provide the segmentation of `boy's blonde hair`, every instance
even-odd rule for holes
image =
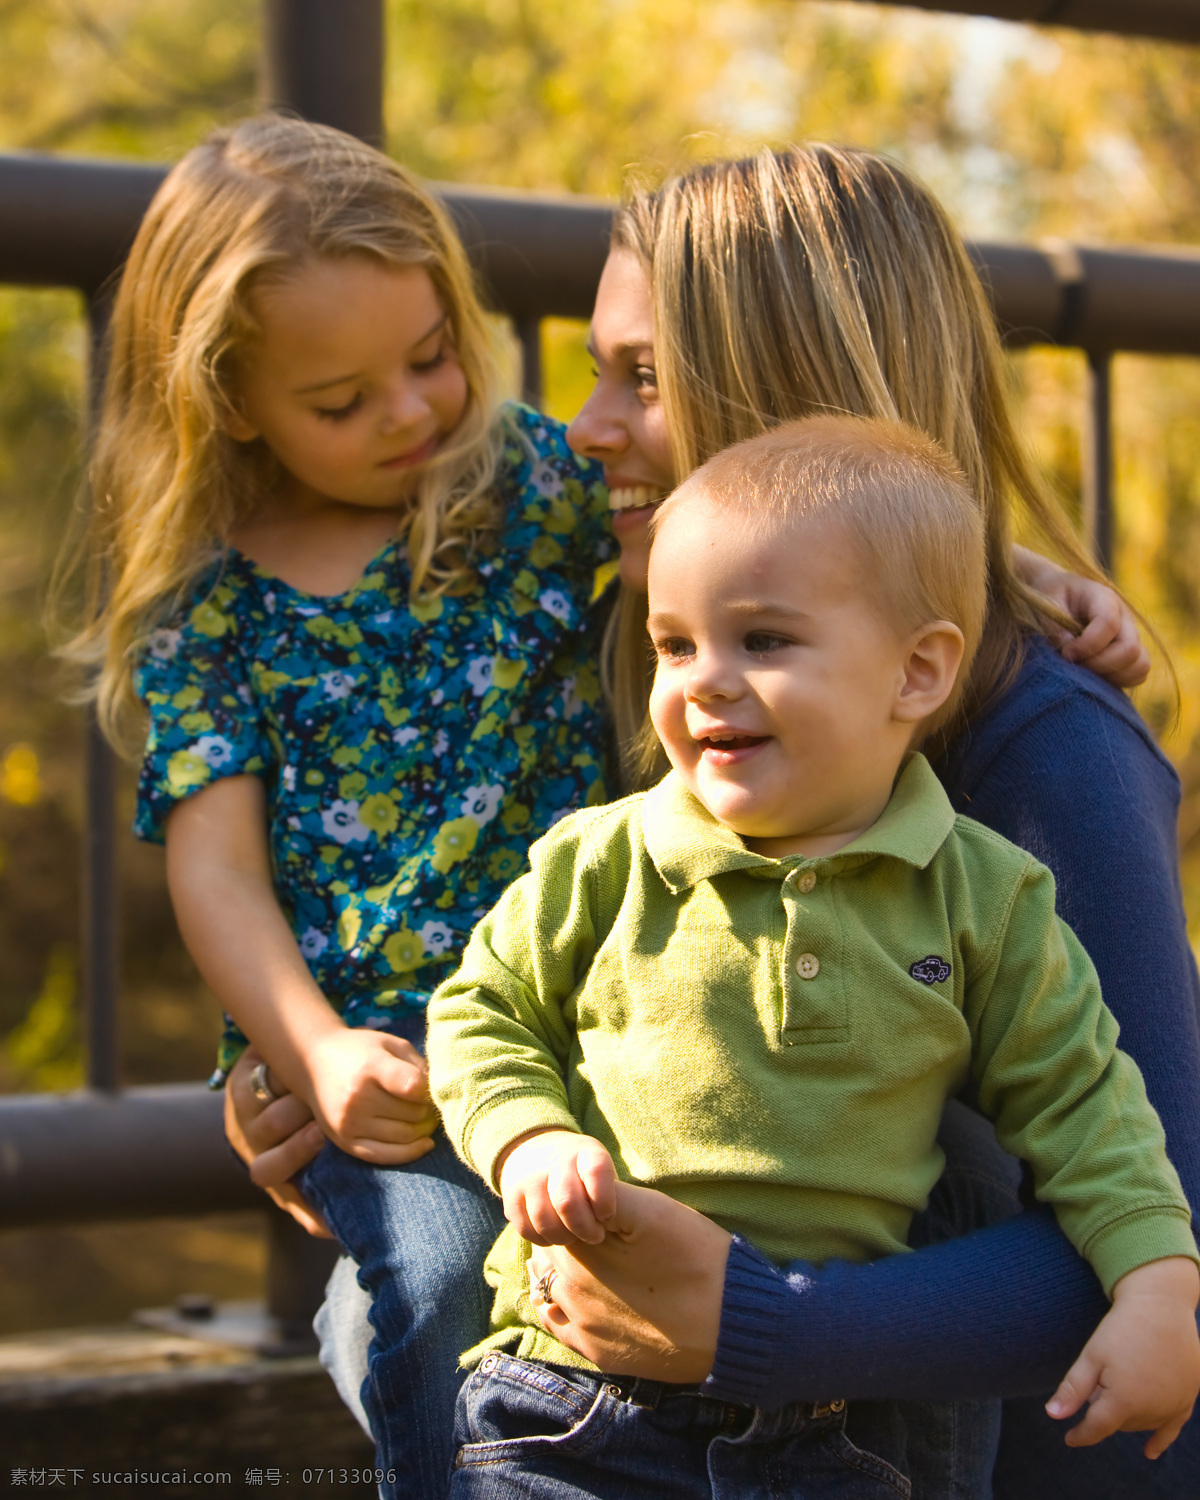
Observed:
[[[107,378],[90,476],[92,492],[84,625],[64,653],[94,670],[100,722],[113,742],[135,749],[138,718],[131,679],[142,641],[226,543],[235,525],[254,511],[279,470],[263,443],[238,444],[227,432],[237,355],[255,335],[253,292],[314,259],[369,255],[390,266],[423,266],[433,282],[467,379],[468,401],[461,423],[420,479],[407,526],[413,594],[459,588],[472,577],[471,554],[500,522],[493,486],[500,448],[493,338],[477,298],[468,260],[447,214],[410,173],[361,141],[331,128],[270,113],[215,132],[182,159],[160,187],[139,229],[116,296],[109,339]]]
[[[982,635],[987,607],[985,531],[981,510],[960,468],[935,441],[903,422],[824,416],[788,423],[722,451],[702,465],[656,512],[650,528],[655,539],[671,517],[701,497],[732,513],[733,522],[769,538],[810,521],[829,521],[849,540],[860,568],[865,604],[880,611],[902,636],[938,620],[955,624],[963,634],[964,652],[953,693],[924,727],[926,733],[953,717]]]
[[[704,166],[627,202],[617,219],[612,244],[639,257],[651,282],[655,321],[655,362],[678,481],[721,449],[789,420],[824,411],[906,422],[935,438],[960,466],[982,509],[987,545],[989,608],[980,647],[949,737],[1003,687],[1019,665],[1022,636],[1041,631],[1047,618],[1074,629],[1057,608],[1013,575],[1009,510],[1017,500],[1033,529],[1072,570],[1092,579],[1102,576],[1036,474],[1016,434],[994,315],[960,238],[937,201],[900,166],[870,152],[815,144]],[[638,745],[649,685],[644,599],[625,589],[610,633],[606,672],[622,746]],[[626,760],[627,780],[641,784],[659,774],[634,751]]]

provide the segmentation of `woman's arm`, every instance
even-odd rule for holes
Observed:
[[[1174,836],[1178,789],[1173,775],[1124,699],[1049,657],[1033,658],[1010,697],[976,727],[949,789],[956,806],[1036,853],[1057,875],[1060,907],[1097,966],[1105,999],[1121,1024],[1121,1043],[1139,1065],[1166,1132],[1168,1150],[1195,1212],[1200,1200],[1200,1059],[1195,976],[1179,892]],[[738,1239],[729,1247],[710,1390],[725,1399],[773,1406],[791,1399],[868,1398],[951,1399],[1051,1392],[1109,1307],[1098,1282],[1043,1208],[951,1242],[864,1265],[776,1268]],[[535,1265],[564,1272],[562,1303],[573,1321],[555,1334],[600,1364],[619,1357],[615,1370],[663,1378],[655,1350],[632,1354],[618,1327],[640,1317],[635,1305],[624,1315],[595,1286],[589,1262],[560,1248],[536,1251]],[[679,1206],[659,1213],[655,1235],[644,1237],[640,1276],[651,1283],[684,1249],[691,1222]],[[692,1277],[696,1297],[682,1318],[711,1317],[713,1303],[703,1277]]]
[[[1047,1393],[1055,1387],[1109,1308],[1099,1283],[1043,1208],[958,1240],[859,1266],[837,1261],[818,1269],[802,1263],[778,1269],[744,1241],[708,1222],[699,1234],[694,1211],[658,1193],[633,1189],[640,1197],[621,1203],[624,1236],[599,1247],[536,1246],[528,1268],[534,1284],[553,1268],[549,1307],[535,1294],[532,1301],[553,1335],[607,1372],[660,1380],[706,1380],[706,1392],[720,1399],[771,1409],[793,1400],[864,1399],[952,1400]]]
[[[1098,581],[1071,574],[1048,559],[1021,546],[1012,547],[1013,570],[1021,581],[1046,597],[1082,627],[1077,636],[1047,621],[1046,633],[1066,660],[1082,665],[1120,688],[1133,688],[1144,682],[1150,671],[1150,657],[1142,641],[1134,615],[1115,590]]]
[[[275,896],[267,847],[264,790],[258,777],[244,775],[220,780],[174,808],[166,824],[168,883],[181,934],[200,971],[222,1003],[285,1084],[307,1104],[324,1133],[351,1154],[380,1165],[400,1164],[427,1153],[437,1116],[429,1102],[425,1064],[410,1043],[378,1031],[347,1028],[316,986]]]

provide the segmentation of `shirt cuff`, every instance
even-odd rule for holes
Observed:
[[[480,1106],[468,1122],[462,1134],[462,1153],[480,1176],[498,1192],[494,1169],[498,1156],[515,1140],[534,1131],[552,1129],[582,1133],[580,1126],[562,1101],[542,1093],[527,1091],[503,1091]]]
[[[770,1387],[778,1382],[778,1373],[783,1364],[783,1351],[788,1342],[789,1314],[794,1306],[786,1276],[740,1236],[733,1236],[726,1271],[717,1350],[712,1371],[702,1386],[702,1393],[727,1402],[770,1409],[781,1402],[772,1398]]]
[[[1153,1207],[1127,1214],[1098,1232],[1085,1247],[1084,1253],[1102,1284],[1106,1295],[1111,1299],[1113,1287],[1125,1274],[1153,1261],[1171,1257],[1188,1258],[1200,1265],[1200,1257],[1187,1214],[1176,1207],[1163,1208]]]

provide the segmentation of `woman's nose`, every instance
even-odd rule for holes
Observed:
[[[615,412],[613,399],[599,382],[567,429],[566,436],[568,443],[574,451],[585,457],[601,461],[619,454],[627,448],[629,443],[628,431]]]

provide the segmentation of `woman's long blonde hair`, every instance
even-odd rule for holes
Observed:
[[[459,587],[471,576],[471,554],[500,521],[493,485],[499,453],[497,379],[491,332],[477,299],[468,260],[447,215],[412,175],[371,147],[334,129],[271,113],[215,132],[174,167],[156,195],[138,232],[115,299],[102,410],[90,474],[92,501],[88,527],[84,623],[63,653],[89,669],[101,725],[115,744],[136,749],[138,717],[132,679],[142,641],[226,544],[235,525],[253,512],[279,473],[263,443],[237,443],[227,433],[236,356],[255,333],[253,290],[314,258],[366,254],[393,266],[424,266],[446,313],[468,388],[467,410],[450,440],[422,477],[406,524],[414,595]]]
[[[1038,537],[1079,575],[1102,578],[1015,436],[996,321],[961,240],[938,203],[899,166],[869,152],[816,145],[702,167],[626,203],[616,221],[612,246],[637,254],[649,273],[654,311],[655,363],[677,478],[682,479],[719,450],[788,420],[822,412],[904,421],[934,437],[955,457],[983,508],[987,545],[990,608],[959,719],[944,731],[948,740],[1008,681],[1019,665],[1022,638],[1051,620],[1070,626],[1055,606],[1017,579],[1011,567],[1010,504],[1018,500]],[[650,779],[660,765],[656,743],[643,732],[650,671],[645,632],[646,598],[624,589],[609,633],[606,675],[631,785]]]

